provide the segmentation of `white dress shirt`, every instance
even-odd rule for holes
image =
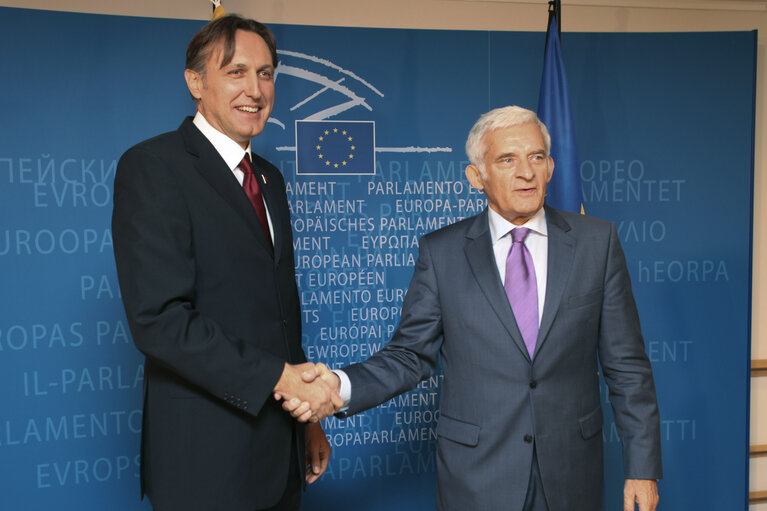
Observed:
[[[506,261],[512,242],[510,231],[519,227],[525,227],[531,229],[524,243],[532,257],[537,284],[538,306],[538,321],[540,326],[544,303],[547,278],[548,243],[547,226],[545,216],[545,210],[542,208],[531,217],[525,224],[517,226],[509,222],[491,208],[488,208],[489,227],[497,269],[502,284],[505,284],[505,272]]]
[[[531,229],[524,243],[530,252],[532,257],[536,278],[538,298],[538,321],[540,325],[545,297],[547,274],[548,246],[548,234],[544,207],[535,213],[525,224],[517,226],[509,222],[491,208],[488,208],[489,227],[496,267],[502,284],[505,284],[505,271],[506,261],[512,242],[510,231],[519,227],[525,227]],[[339,396],[345,403],[339,411],[345,411],[348,407],[352,392],[350,380],[343,370],[334,370],[333,372],[338,375],[341,383],[339,391]]]
[[[242,187],[244,179],[244,172],[238,167],[245,153],[250,154],[251,148],[250,143],[245,150],[236,142],[223,133],[219,131],[210,124],[198,110],[193,120],[194,124],[211,143],[230,169]],[[264,201],[270,233],[269,234],[273,241],[274,235],[272,222],[268,207]]]

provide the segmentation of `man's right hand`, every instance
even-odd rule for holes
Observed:
[[[340,379],[323,364],[315,365],[311,363],[292,365],[286,363],[282,374],[274,389],[274,397],[278,400],[283,399],[283,409],[291,413],[293,417],[302,422],[317,422],[338,410],[344,404],[338,394],[340,386]]]
[[[303,399],[299,396],[294,396],[290,398],[284,395],[279,395],[275,392],[275,399],[284,398],[282,405],[283,409],[287,411],[300,422],[316,422],[333,413],[343,406],[343,402],[339,396],[340,384],[340,380],[336,374],[332,372],[322,362],[315,365],[309,364],[303,364],[299,367],[305,368],[301,375],[302,382],[308,385],[321,385],[330,389],[332,400],[333,410],[329,413],[324,414],[318,413],[316,408],[307,400]]]

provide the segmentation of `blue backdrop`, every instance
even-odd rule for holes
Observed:
[[[116,279],[109,226],[114,172],[120,153],[138,141],[175,128],[195,110],[183,82],[184,48],[202,22],[79,14],[0,8],[0,219],[0,386],[0,488],[4,509],[150,509],[138,499],[138,449],[141,418],[142,357],[131,344]],[[615,222],[626,253],[660,400],[665,478],[661,483],[661,509],[747,509],[748,389],[754,108],[756,32],[665,34],[563,34],[563,44],[579,146],[584,201],[587,213]],[[284,171],[291,205],[307,357],[338,366],[365,359],[386,343],[396,324],[421,234],[483,210],[485,197],[471,190],[463,174],[465,137],[476,118],[490,108],[510,104],[536,108],[545,33],[364,29],[275,25],[280,58],[275,114],[253,147]],[[431,510],[434,499],[434,450],[440,378],[437,374],[409,393],[348,420],[327,419],[324,425],[334,451],[328,473],[306,493],[304,509]],[[609,412],[603,430],[606,453],[606,510],[622,510],[620,444]],[[320,136],[329,152],[316,152]]]

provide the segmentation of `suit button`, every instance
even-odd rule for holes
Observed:
[[[533,437],[531,435],[527,434],[524,437],[524,442],[526,443],[530,443],[533,441]]]
[[[283,325],[287,327],[288,323],[287,320],[283,320]]]
[[[533,380],[531,382],[530,380],[529,386],[531,389],[535,389],[537,386],[537,381]]]

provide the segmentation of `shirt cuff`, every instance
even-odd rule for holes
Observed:
[[[351,383],[348,377],[345,372],[339,369],[331,371],[336,374],[339,378],[341,383],[340,384],[339,395],[343,402],[343,407],[338,410],[340,412],[344,412],[348,410],[352,391],[351,387]]]

